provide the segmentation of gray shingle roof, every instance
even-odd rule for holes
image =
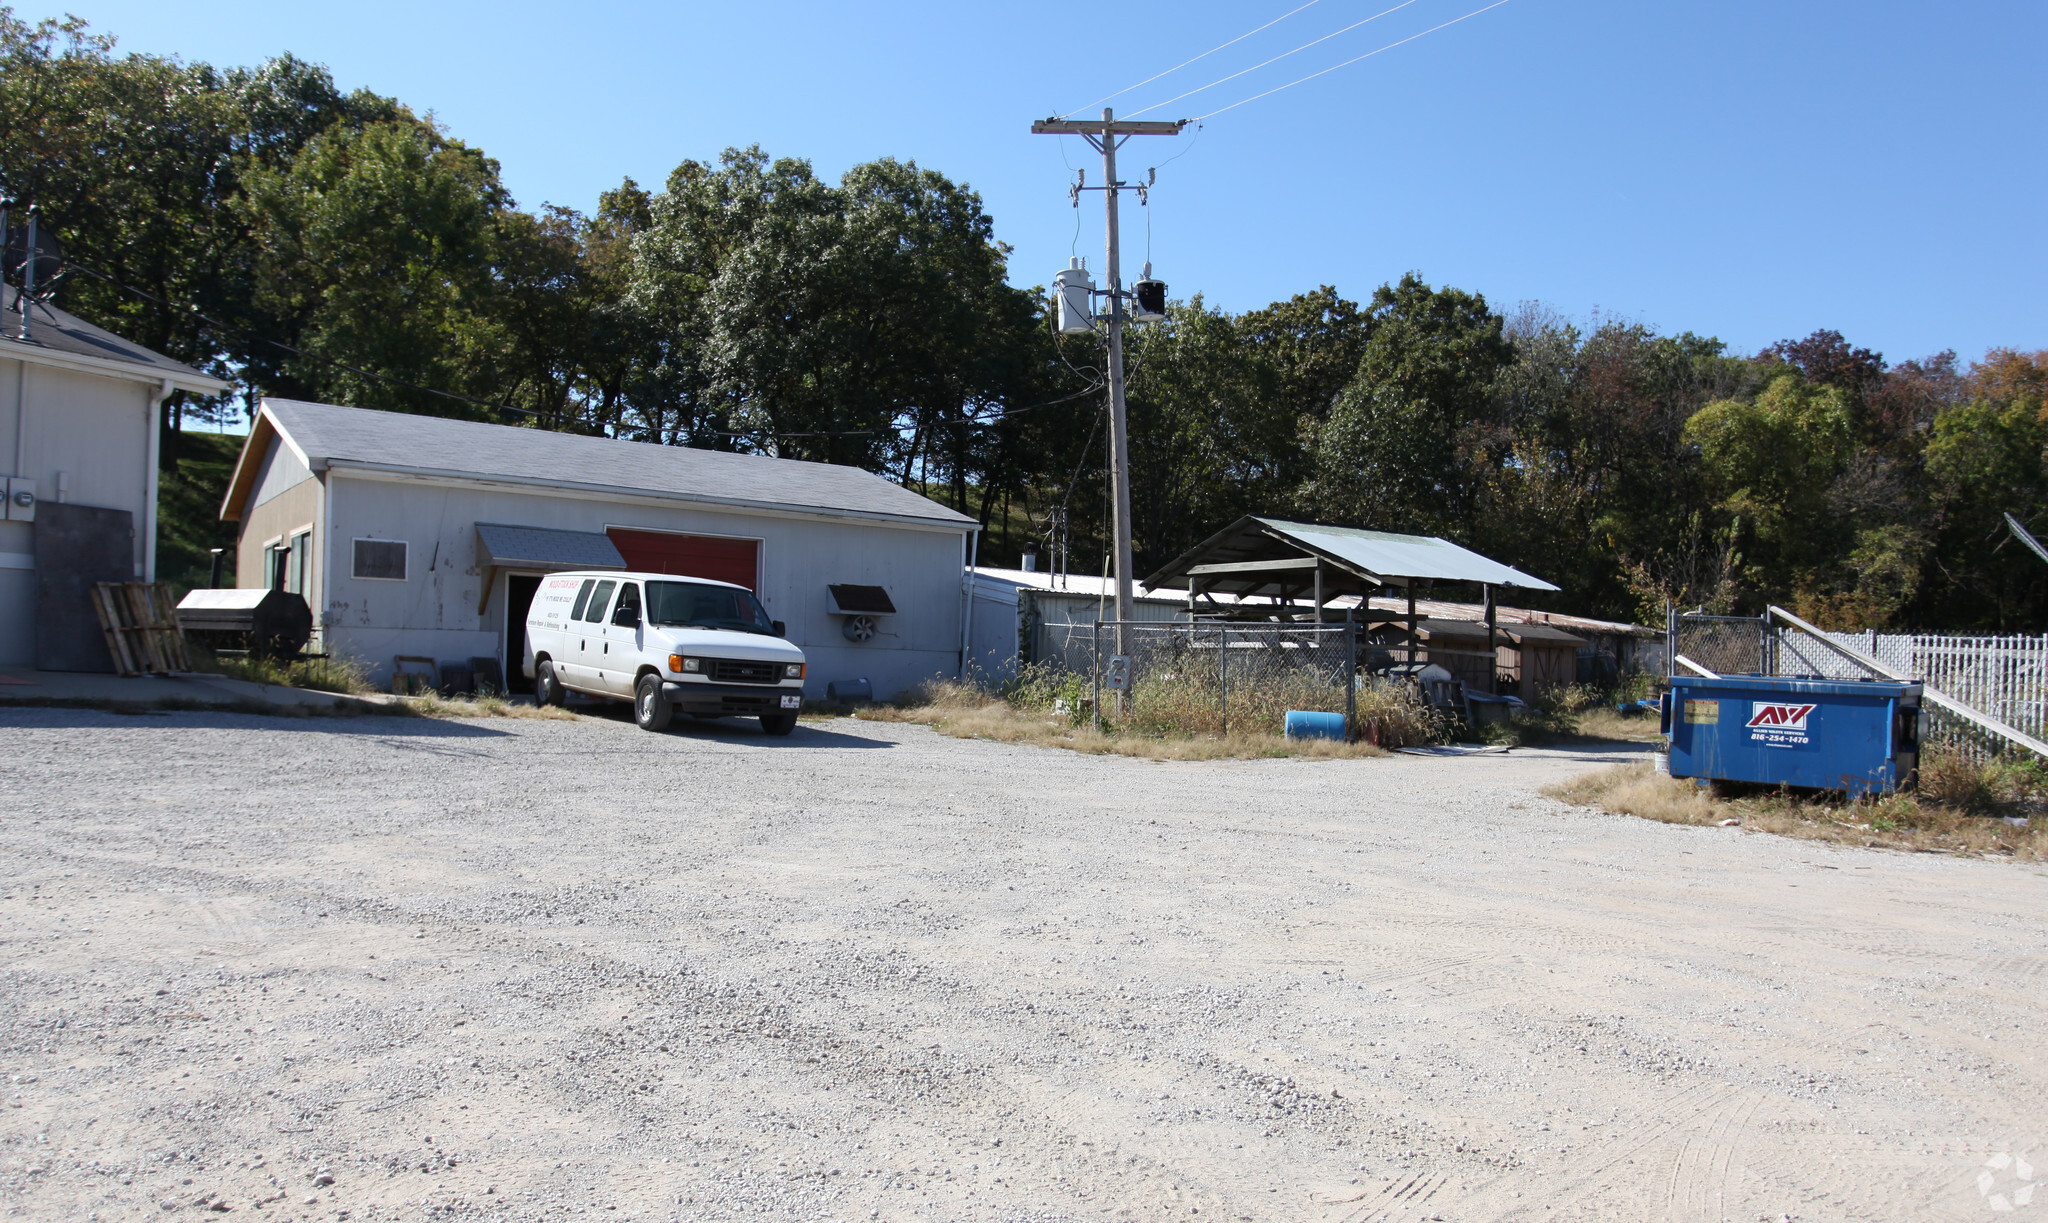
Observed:
[[[582,436],[533,429],[279,399],[266,399],[263,406],[315,470],[354,464],[462,479],[506,479],[757,508],[801,509],[969,526],[974,520],[869,472],[852,467]]]
[[[18,306],[20,291],[7,285],[0,294],[0,357],[19,357],[26,350],[79,357],[140,367],[137,371],[171,379],[174,384],[203,393],[218,393],[228,385],[216,378],[129,341],[62,310],[44,304],[31,305],[29,341],[20,340],[21,319]]]

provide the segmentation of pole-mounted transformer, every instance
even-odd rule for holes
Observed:
[[[1077,257],[1070,260],[1070,267],[1056,274],[1054,279],[1057,293],[1058,328],[1059,334],[1087,334],[1094,330],[1095,317],[1092,306],[1094,283],[1085,268],[1085,260]]]
[[[1151,266],[1148,261],[1144,266],[1143,276],[1133,287],[1133,305],[1132,317],[1134,321],[1145,323],[1161,321],[1165,318],[1167,286],[1164,282],[1153,278]]]

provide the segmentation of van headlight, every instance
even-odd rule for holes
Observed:
[[[702,660],[695,657],[688,657],[677,654],[671,654],[668,661],[671,672],[681,674],[697,674],[703,672]]]
[[[806,669],[806,663],[789,663],[784,666],[784,678],[789,679],[801,679],[805,677]]]

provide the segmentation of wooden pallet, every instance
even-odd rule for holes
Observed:
[[[119,675],[166,674],[191,670],[189,657],[168,584],[139,582],[104,582],[95,584],[92,600]]]

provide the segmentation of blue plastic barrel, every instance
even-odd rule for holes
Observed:
[[[1342,741],[1346,738],[1345,718],[1344,714],[1306,711],[1288,711],[1285,716],[1284,731],[1286,737],[1293,739],[1324,739]]]

